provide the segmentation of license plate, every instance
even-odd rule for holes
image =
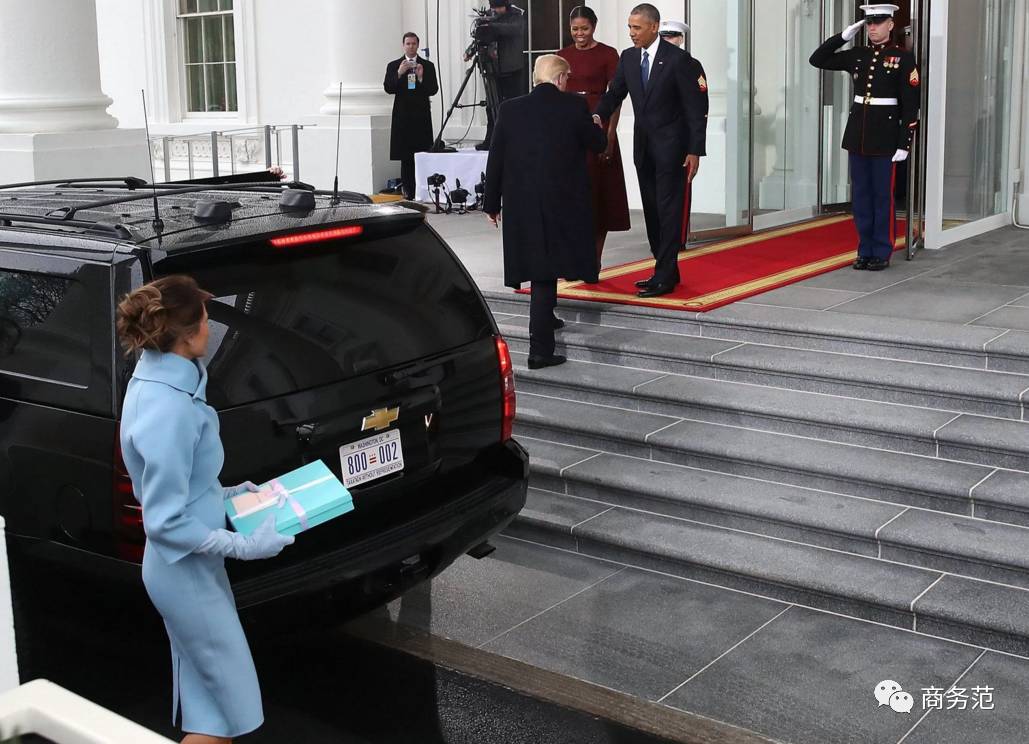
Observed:
[[[390,430],[340,447],[340,453],[343,482],[346,487],[356,486],[402,470],[404,466],[402,444],[399,430]]]

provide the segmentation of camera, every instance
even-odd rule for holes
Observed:
[[[453,203],[463,205],[466,203],[470,193],[465,189],[461,187],[460,180],[456,178],[456,187],[450,191],[450,195]]]
[[[434,173],[428,177],[427,181],[429,188],[437,188],[441,187],[445,183],[446,179],[445,175]]]

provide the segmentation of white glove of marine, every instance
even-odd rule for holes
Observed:
[[[223,500],[235,497],[247,492],[256,492],[260,490],[259,487],[250,481],[246,481],[238,485],[230,487],[223,487]]]
[[[249,536],[223,529],[213,530],[205,540],[194,552],[201,554],[218,555],[244,561],[270,558],[279,554],[283,548],[294,543],[295,537],[280,534],[275,530],[275,516],[270,516]]]
[[[842,33],[842,38],[848,42],[854,39],[865,24],[866,20],[861,20],[847,27]]]
[[[908,156],[908,151],[903,149],[898,149],[892,158],[892,162],[902,162],[906,160]]]

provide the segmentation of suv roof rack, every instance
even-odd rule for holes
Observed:
[[[147,185],[146,180],[131,176],[124,177],[100,178],[60,179],[42,181],[13,183],[0,185],[0,190],[5,190],[35,186],[54,185],[62,185],[71,186],[77,184],[98,183],[109,182],[122,184],[126,187],[131,190]]]
[[[27,215],[12,213],[0,213],[0,227],[9,226],[13,223],[45,224],[81,228],[88,232],[95,232],[109,234],[122,239],[128,239],[132,237],[131,231],[125,225],[91,221],[87,221],[45,216]]]
[[[111,199],[89,202],[71,207],[63,207],[53,210],[51,214],[58,212],[65,212],[59,219],[73,220],[76,212],[125,203],[150,199],[154,196],[152,190],[156,185],[147,184],[142,190],[147,193],[136,193]],[[253,190],[253,184],[221,184],[213,185],[176,186],[170,189],[163,185],[159,187],[167,190],[160,196],[175,196],[194,193],[241,190]],[[271,187],[269,191],[276,193],[281,192],[282,188]],[[313,191],[313,186],[306,189]]]

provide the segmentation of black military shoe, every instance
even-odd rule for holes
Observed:
[[[890,263],[888,259],[874,258],[868,259],[867,270],[872,271],[882,271],[889,267]]]
[[[490,143],[486,142],[481,142],[475,145],[475,149],[479,151],[488,151],[490,148]]]
[[[528,365],[529,369],[538,369],[546,367],[557,366],[565,363],[567,360],[565,356],[555,354],[548,356],[539,356],[535,357],[531,356],[528,359]]]
[[[858,270],[865,270],[869,268],[869,258],[864,256],[859,256],[856,260],[853,265],[853,269]]]
[[[643,280],[637,280],[634,284],[637,288],[644,289],[649,288],[653,283],[653,277]]]

